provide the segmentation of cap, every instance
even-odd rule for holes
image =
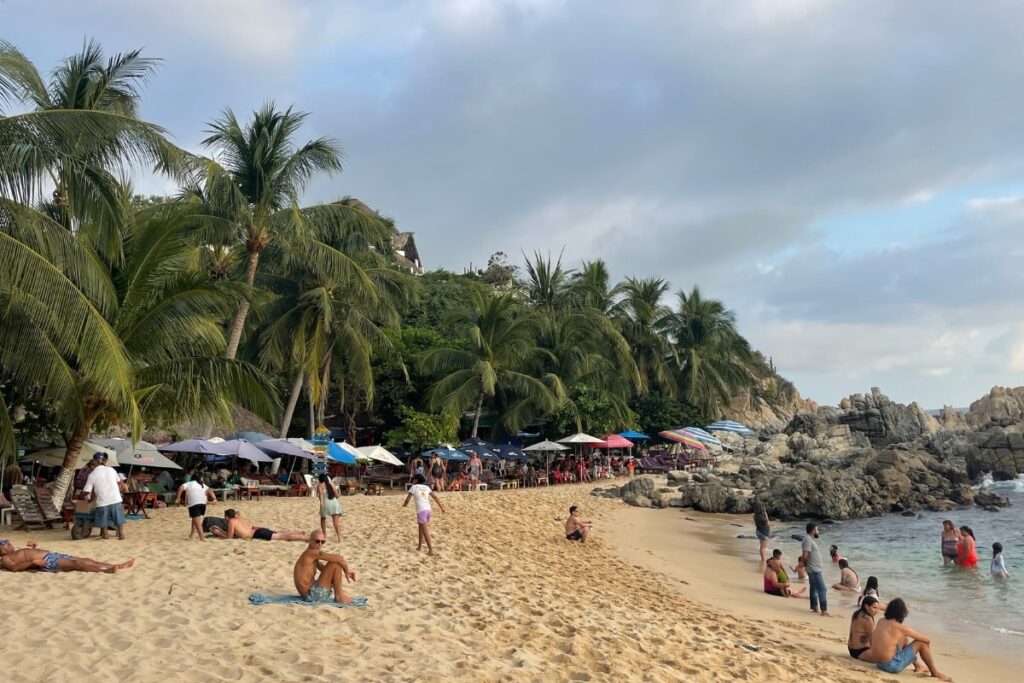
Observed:
[[[104,451],[99,451],[93,455],[93,459],[96,460],[106,459],[108,458],[108,454]]]

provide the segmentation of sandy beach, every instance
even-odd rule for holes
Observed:
[[[344,554],[359,576],[350,593],[368,598],[370,608],[248,604],[249,593],[293,594],[292,566],[304,543],[187,540],[188,522],[185,509],[154,510],[151,520],[129,522],[126,541],[71,540],[65,530],[9,534],[18,547],[31,537],[44,548],[111,562],[137,557],[136,568],[116,574],[0,574],[0,590],[5,597],[5,633],[0,650],[7,681],[244,681],[271,678],[286,681],[371,680],[389,681],[784,680],[893,680],[846,659],[838,634],[846,622],[837,618],[823,628],[800,619],[801,601],[776,606],[755,591],[720,580],[718,593],[707,577],[743,571],[743,561],[716,554],[703,524],[681,535],[670,522],[685,513],[628,509],[620,502],[588,496],[589,485],[515,491],[441,494],[449,513],[434,515],[435,558],[415,551],[414,508],[401,509],[401,495],[344,498],[343,543],[328,542],[327,550]],[[315,499],[269,498],[232,505],[249,521],[276,529],[312,529],[318,522]],[[944,648],[938,650],[956,680],[1006,680],[996,662],[953,658]],[[562,523],[572,502],[596,523],[593,542],[574,544],[563,540]],[[210,513],[223,514],[220,503]]]

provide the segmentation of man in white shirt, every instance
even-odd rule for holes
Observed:
[[[94,454],[94,460],[99,461],[97,465],[89,476],[83,489],[84,494],[91,497],[96,505],[94,512],[94,526],[99,527],[102,539],[108,539],[108,528],[111,523],[116,527],[118,540],[123,540],[125,519],[119,485],[119,478],[117,472],[111,467],[107,466],[107,454],[103,452]]]

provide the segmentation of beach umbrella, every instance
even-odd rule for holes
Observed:
[[[685,447],[703,451],[707,450],[705,444],[686,433],[682,430],[667,430],[658,433],[665,439],[679,443]]]
[[[558,443],[565,444],[578,444],[576,445],[603,443],[602,439],[590,435],[582,432],[577,433],[559,440]]]
[[[518,461],[524,461],[527,457],[520,448],[511,444],[497,444],[492,447],[494,451],[500,458]]]
[[[705,426],[706,431],[722,431],[736,433],[745,436],[755,435],[753,431],[740,423],[729,420],[721,420]]]
[[[550,478],[550,460],[551,454],[567,450],[570,448],[561,444],[546,440],[522,449],[523,452],[536,453],[542,453],[545,455],[546,475]]]
[[[23,457],[21,461],[30,462],[49,467],[58,467],[62,466],[67,451],[66,447],[53,447],[36,451]],[[75,470],[82,469],[93,457],[97,453],[103,452],[116,462],[116,452],[111,449],[99,446],[88,441],[83,444],[74,468]]]
[[[651,437],[645,434],[636,431],[630,430],[626,430],[628,431],[620,432],[618,435],[630,440],[634,441],[640,441],[649,440]]]
[[[231,439],[212,446],[216,449],[213,453],[221,455],[231,455],[257,463],[262,462],[272,462],[272,459],[255,445],[244,439]]]
[[[256,447],[265,452],[277,455],[285,455],[310,459],[315,455],[312,444],[306,440],[301,438],[288,438],[284,439],[267,439],[254,444]]]
[[[244,440],[253,443],[271,439],[272,437],[264,433],[258,432],[244,431],[234,433],[225,438],[228,440]]]
[[[380,445],[372,445],[370,446],[357,447],[357,450],[363,457],[396,466],[403,466],[402,461],[389,451]]]
[[[421,455],[429,456],[436,455],[441,459],[455,461],[469,461],[470,457],[464,453],[456,449],[448,447],[439,447],[425,452]]]
[[[122,465],[135,466],[142,466],[167,469],[181,469],[181,467],[160,453],[158,449],[154,444],[144,441],[139,441],[134,444],[128,439],[116,438],[118,439],[90,439],[94,444],[114,451],[117,455],[117,462]]]
[[[684,432],[687,434],[707,445],[712,446],[722,446],[721,441],[706,431],[697,427],[686,427],[676,431]]]
[[[611,434],[604,437],[603,441],[596,443],[590,445],[594,448],[603,448],[607,449],[618,448],[632,448],[634,443],[618,434]]]
[[[190,453],[213,454],[223,454],[218,448],[224,441],[215,441],[193,438],[160,446],[159,450],[165,452],[179,452]]]
[[[477,438],[471,438],[464,441],[459,445],[458,449],[464,452],[472,451],[477,454],[480,458],[487,459],[498,459],[499,455],[493,450],[495,445]]]
[[[357,458],[362,457],[362,454],[357,449],[343,441],[339,442],[332,441],[328,443],[327,452],[328,457],[338,462],[345,464],[355,464]]]

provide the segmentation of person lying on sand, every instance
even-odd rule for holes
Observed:
[[[273,540],[296,541],[305,541],[308,537],[307,533],[302,531],[295,531],[275,532],[267,528],[253,525],[240,518],[234,509],[227,509],[224,514],[227,521],[227,532],[222,531],[219,527],[211,527],[210,531],[217,537],[227,539],[240,538],[246,540],[252,539],[269,541]]]
[[[134,565],[134,558],[119,564],[104,563],[88,558],[80,558],[61,553],[56,553],[37,548],[36,542],[29,541],[26,548],[18,550],[8,540],[0,540],[0,567],[10,572],[37,571],[52,573],[73,571],[115,573],[120,570],[130,568]]]
[[[912,664],[918,672],[922,671],[916,657],[921,656],[931,676],[943,681],[953,680],[937,670],[930,649],[930,640],[925,636],[912,630],[902,623],[909,614],[909,610],[902,599],[896,598],[889,603],[885,610],[884,617],[875,627],[870,642],[870,648],[858,658],[863,661],[876,663],[877,668],[887,673],[898,674]]]
[[[299,557],[294,567],[293,575],[296,588],[301,596],[308,602],[331,602],[348,603],[353,600],[343,592],[343,580],[355,581],[356,575],[349,568],[344,558],[339,555],[324,553],[322,549],[326,542],[326,535],[320,530],[315,530],[308,536],[308,547]]]
[[[581,519],[578,512],[578,506],[574,505],[569,508],[569,516],[565,524],[565,535],[567,540],[585,542],[590,532],[592,525],[591,521]]]

